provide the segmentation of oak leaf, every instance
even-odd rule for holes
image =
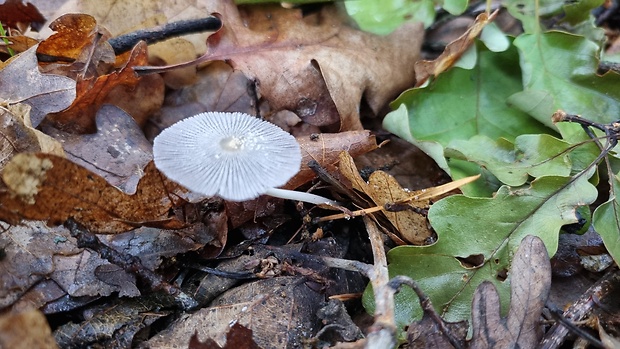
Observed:
[[[472,26],[457,39],[449,43],[439,57],[431,61],[427,60],[423,60],[415,63],[415,70],[417,82],[416,87],[423,85],[430,77],[435,77],[452,67],[474,42],[475,38],[480,34],[485,26],[493,21],[499,12],[496,11],[491,14],[483,13],[478,16]]]
[[[540,238],[529,235],[522,240],[513,260],[511,274],[511,291],[510,308],[506,318],[500,318],[499,297],[494,285],[489,282],[482,283],[475,292],[472,307],[472,321],[473,335],[470,348],[474,349],[501,348],[535,348],[542,337],[542,326],[540,322],[540,317],[551,287],[551,267],[546,247]]]
[[[0,72],[0,101],[9,104],[26,103],[32,107],[31,116],[30,115],[32,125],[36,127],[46,114],[64,109],[72,103],[76,95],[75,89],[76,85],[75,81],[67,77],[53,74],[43,74],[39,69],[36,54],[36,46],[33,47],[13,58],[8,63]]]
[[[208,9],[219,13],[224,24],[223,28],[208,38],[208,52],[196,61],[226,60],[233,68],[243,71],[249,78],[257,81],[259,94],[268,102],[273,111],[288,110],[295,112],[304,122],[318,126],[329,126],[341,130],[358,130],[363,128],[359,119],[359,105],[363,98],[375,114],[401,91],[413,85],[415,81],[413,63],[418,59],[422,36],[422,25],[405,25],[390,35],[383,37],[359,31],[344,25],[333,7],[325,6],[320,13],[303,16],[301,10],[284,8],[277,6],[245,7],[238,8],[232,1],[219,1]]]

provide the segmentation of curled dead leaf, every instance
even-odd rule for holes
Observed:
[[[126,63],[117,71],[104,75],[88,79],[84,78],[78,78],[77,87],[77,94],[76,98],[70,107],[60,112],[49,114],[47,118],[57,128],[66,132],[79,133],[92,133],[96,132],[96,114],[101,107],[107,100],[108,95],[116,88],[120,86],[127,88],[135,88],[141,80],[134,73],[132,68],[137,65],[145,65],[147,62],[147,51],[146,44],[142,43],[136,46],[132,51]],[[164,91],[155,84],[154,87]],[[163,102],[163,93],[161,102]]]
[[[478,15],[475,21],[466,32],[457,39],[448,44],[439,57],[431,61],[425,60],[419,61],[415,63],[416,87],[423,85],[430,77],[435,77],[452,67],[469,47],[474,43],[474,39],[481,33],[483,28],[488,24],[493,21],[500,11],[497,10],[490,14],[485,12]]]

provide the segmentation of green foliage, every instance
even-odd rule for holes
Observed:
[[[361,29],[370,32],[381,35],[387,35],[407,21],[422,22],[425,27],[429,27],[434,21],[435,17],[435,1],[431,0],[416,0],[412,1],[400,0],[384,0],[380,1],[372,0],[345,0],[345,7],[347,12],[357,23]],[[445,0],[441,2],[443,8],[450,13],[456,15],[463,13],[467,6],[467,0]]]
[[[508,282],[500,281],[510,267],[512,256],[522,239],[527,235],[536,235],[542,239],[550,255],[556,252],[558,244],[558,233],[562,225],[572,223],[576,220],[574,207],[595,201],[598,191],[583,175],[576,178],[545,176],[532,181],[530,185],[514,188],[503,185],[493,198],[476,198],[459,195],[449,197],[438,202],[431,207],[428,218],[438,234],[438,241],[433,245],[421,247],[403,246],[392,249],[387,256],[391,275],[406,275],[417,281],[447,321],[458,321],[469,318],[472,296],[477,286],[484,280],[495,283],[503,304],[508,304],[510,288]],[[407,325],[412,319],[421,317],[421,310],[414,293],[404,290],[396,296],[398,325]]]
[[[591,120],[603,123],[608,123],[614,121],[620,113],[620,91],[618,87],[620,83],[620,76],[616,74],[607,74],[601,77],[596,74],[598,63],[598,45],[582,37],[562,32],[548,32],[541,34],[523,34],[514,41],[514,45],[519,48],[523,78],[524,91],[513,96],[508,100],[513,106],[527,112],[541,122],[551,125],[550,115],[555,111],[561,109],[574,114],[579,114]],[[539,105],[535,104],[544,101]]]
[[[556,251],[560,227],[579,221],[575,210],[586,210],[597,198],[597,164],[593,163],[601,151],[578,124],[566,123],[552,124],[551,115],[559,109],[605,125],[620,116],[620,75],[611,72],[601,76],[596,74],[601,50],[600,30],[593,27],[590,10],[600,4],[602,0],[583,0],[567,3],[556,0],[509,0],[505,4],[511,14],[522,22],[525,33],[514,39],[510,48],[502,52],[492,52],[480,43],[476,43],[477,61],[472,69],[454,67],[438,76],[425,87],[406,90],[392,105],[393,111],[384,118],[384,128],[421,148],[455,179],[478,173],[482,173],[482,179],[463,188],[464,195],[451,196],[436,203],[430,208],[429,219],[438,236],[437,242],[429,246],[400,246],[388,253],[391,275],[403,274],[414,278],[432,299],[437,309],[450,321],[468,320],[473,292],[482,281],[490,281],[497,286],[503,304],[508,302],[509,285],[498,276],[510,270],[512,255],[522,237],[529,233],[538,236],[544,241],[551,257]],[[620,261],[620,163],[612,152],[609,157],[612,187],[609,200],[597,208],[592,217],[592,223],[616,261]],[[396,314],[400,325],[405,325],[422,315],[414,294],[405,291],[397,296]],[[544,28],[541,18],[555,16],[558,28]]]
[[[595,210],[592,218],[595,229],[601,236],[606,247],[617,264],[620,260],[620,179],[616,173],[611,180],[613,186],[609,200],[601,205]]]
[[[501,182],[511,186],[519,186],[526,183],[530,177],[553,176],[567,176],[571,174],[572,165],[567,151],[571,144],[545,134],[528,134],[517,137],[514,144],[503,138],[494,141],[488,137],[480,135],[476,135],[467,140],[458,140],[451,143],[446,150],[446,154],[451,157],[474,162],[484,167],[497,177]]]
[[[8,39],[9,38],[3,37],[7,35],[7,34],[1,22],[0,23],[0,36],[3,36],[2,41],[3,41],[5,45],[9,45],[10,43]],[[15,55],[15,53],[11,47],[8,47],[7,51],[11,57]]]
[[[397,110],[387,115],[383,124],[386,129],[402,138],[411,142],[427,153],[447,172],[455,179],[473,175],[480,170],[476,167],[464,168],[463,163],[456,161],[446,162],[444,153],[446,148],[459,149],[450,144],[459,140],[466,140],[479,134],[493,139],[502,137],[512,142],[519,134],[549,132],[553,131],[532,119],[524,112],[509,106],[505,101],[512,95],[522,90],[521,74],[518,55],[514,46],[503,52],[492,52],[483,45],[476,45],[478,63],[472,70],[454,68],[440,75],[429,87],[412,89],[404,92],[391,106],[400,106]],[[484,183],[480,181],[464,187],[464,192],[471,195],[482,195],[489,192]]]

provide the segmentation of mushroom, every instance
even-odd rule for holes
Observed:
[[[192,191],[208,196],[217,196],[230,201],[244,201],[254,199],[263,194],[280,198],[317,204],[338,205],[333,201],[315,194],[275,188],[283,185],[299,171],[302,157],[299,145],[294,137],[275,125],[244,113],[206,112],[185,119],[163,130],[154,140],[153,151],[155,165],[168,178]]]

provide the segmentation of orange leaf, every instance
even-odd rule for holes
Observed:
[[[48,154],[33,154],[21,153],[14,156],[4,169],[1,176],[9,190],[0,192],[0,220],[15,222],[15,218],[45,220],[52,224],[60,224],[71,217],[92,231],[98,233],[118,233],[131,230],[139,226],[151,225],[169,229],[183,228],[184,223],[174,218],[169,217],[169,211],[174,205],[169,194],[170,184],[158,172],[152,162],[145,169],[145,174],[138,184],[136,194],[128,195],[109,184],[105,180],[82,167],[64,158]]]

